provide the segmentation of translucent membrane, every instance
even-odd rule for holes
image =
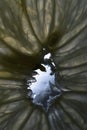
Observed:
[[[56,98],[60,97],[61,93],[61,91],[58,87],[57,83],[56,82],[56,72],[55,74],[56,67],[54,63],[52,58],[51,53],[46,53],[43,57],[42,63],[39,65],[40,67],[36,69],[32,72],[32,78],[27,81],[28,87],[27,86],[28,92],[28,96],[32,101],[35,104],[40,106],[46,111],[48,111],[49,108],[55,100]]]

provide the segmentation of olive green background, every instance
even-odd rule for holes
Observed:
[[[0,0],[0,130],[87,130],[87,0]],[[41,109],[35,106],[27,99],[26,94],[26,86],[25,79],[29,78],[29,74],[34,67],[41,61],[42,51],[43,47],[49,50],[53,57],[55,63],[57,67],[57,71],[59,74],[58,81],[62,89],[66,90],[68,89],[69,91],[62,95],[62,97],[56,101],[50,109],[48,113],[46,113]]]

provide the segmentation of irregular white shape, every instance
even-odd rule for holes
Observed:
[[[32,100],[33,103],[37,105],[41,106],[46,110],[44,111],[48,111],[49,107],[51,106],[55,99],[59,97],[61,94],[61,90],[59,90],[58,86],[55,85],[57,85],[55,81],[55,77],[56,77],[55,73],[54,69],[55,71],[55,65],[52,58],[51,59],[51,54],[49,53],[44,56],[44,60],[42,64],[41,62],[41,66],[45,69],[44,70],[38,69],[34,70],[33,72],[37,73],[34,75],[32,73],[32,79],[28,80],[28,90],[30,90],[28,94]]]
[[[46,59],[50,59],[51,57],[51,53],[46,54],[44,57],[44,61]]]

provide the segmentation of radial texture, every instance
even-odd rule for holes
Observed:
[[[0,130],[87,130],[87,0],[0,0]],[[42,109],[36,105],[32,103],[32,101],[27,98],[26,91],[27,91],[26,82],[29,78],[30,74],[35,67],[41,62],[42,56],[42,52],[43,48],[47,49],[51,53],[54,62],[56,66],[56,73],[59,75],[56,79],[60,86],[60,89],[64,91],[61,96],[57,99],[55,101],[50,108],[48,112],[46,112]]]

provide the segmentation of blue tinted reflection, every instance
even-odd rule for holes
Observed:
[[[52,104],[54,100],[55,99],[61,95],[61,91],[57,88],[55,80],[55,65],[52,59],[51,54],[52,53],[47,53],[45,56],[44,54],[43,63],[41,63],[40,67],[41,65],[41,67],[33,71],[34,75],[32,73],[32,78],[28,80],[28,88],[27,88],[29,91],[28,95],[32,100],[33,103],[37,105],[41,106],[46,110],[44,111],[48,111],[49,108]]]

